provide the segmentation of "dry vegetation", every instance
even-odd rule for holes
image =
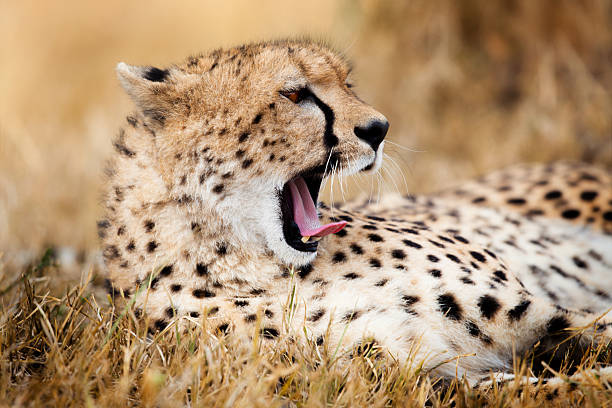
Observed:
[[[270,1],[182,2],[180,8],[167,2],[45,2],[26,0],[0,3],[0,194],[0,345],[0,405],[95,406],[155,405],[240,406],[328,405],[421,406],[426,401],[434,405],[479,406],[488,400],[493,405],[535,406],[547,401],[544,395],[505,386],[484,396],[457,384],[442,385],[371,350],[347,364],[337,361],[335,351],[296,345],[285,339],[276,347],[258,343],[246,347],[230,336],[220,340],[204,326],[176,340],[172,332],[147,340],[143,325],[130,313],[114,322],[95,257],[99,183],[103,162],[110,149],[110,139],[131,107],[117,86],[113,69],[117,62],[163,65],[206,49],[260,39],[305,34],[328,39],[355,60],[358,93],[387,115],[391,123],[389,157],[386,188],[416,192],[432,190],[509,163],[572,158],[612,166],[612,2],[602,0],[424,1],[313,1],[288,4]],[[577,387],[574,404],[611,405],[611,390],[596,382]],[[31,267],[24,267],[48,246],[73,248],[74,256],[65,252]],[[368,191],[372,181],[357,178]],[[53,258],[63,266],[48,265]]]
[[[49,250],[37,264],[27,269],[21,277],[0,288],[2,307],[0,314],[0,406],[115,407],[135,406],[154,407],[207,406],[242,407],[340,406],[402,407],[443,406],[467,407],[488,405],[495,406],[536,407],[551,402],[568,406],[588,406],[599,407],[609,404],[612,398],[612,385],[592,376],[571,383],[572,393],[555,393],[544,385],[511,384],[477,392],[461,381],[444,382],[428,377],[417,362],[402,364],[367,342],[355,349],[344,353],[326,342],[324,346],[295,343],[287,332],[274,344],[260,337],[256,331],[252,341],[218,332],[204,319],[192,319],[194,326],[191,331],[178,333],[172,324],[163,332],[147,336],[147,319],[136,315],[130,304],[116,309],[110,298],[101,292],[93,268],[60,297],[53,296],[54,281],[64,272],[55,266],[53,255]],[[594,367],[602,349],[588,352],[580,366],[585,370]],[[527,373],[527,364],[516,366],[516,373]],[[135,296],[146,296],[145,287]],[[567,369],[559,374],[566,378]]]

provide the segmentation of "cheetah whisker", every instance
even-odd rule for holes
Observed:
[[[405,191],[409,191],[407,180],[404,173],[399,165],[390,155],[386,154],[385,155],[385,161],[389,160],[388,161],[400,175],[402,179],[403,183],[404,188],[405,186]],[[401,190],[397,192],[401,193]]]
[[[390,140],[385,140],[385,143],[388,143],[393,145],[399,148],[415,153],[425,153],[428,151],[424,150],[419,150],[413,149]]]

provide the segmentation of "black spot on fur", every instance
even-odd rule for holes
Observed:
[[[201,264],[203,263],[198,263],[196,266],[196,274],[199,276],[207,276],[208,274],[208,269],[207,265]]]
[[[383,238],[380,235],[376,234],[368,234],[368,239],[373,242],[383,242]]]
[[[460,279],[464,284],[471,285],[475,285],[474,281],[467,277],[461,277]]]
[[[228,333],[229,325],[228,323],[223,323],[217,327],[217,331],[223,333]]]
[[[484,249],[485,254],[486,253],[490,256],[495,259],[497,259],[497,256],[491,251],[487,249]]]
[[[210,291],[207,289],[194,289],[192,293],[194,297],[199,298],[206,298],[215,297],[216,295],[215,293]]]
[[[325,314],[325,310],[323,309],[319,309],[310,315],[307,320],[311,322],[315,322],[321,319],[324,315]]]
[[[470,251],[470,253],[474,259],[475,259],[480,262],[486,262],[486,258],[480,253],[476,251]]]
[[[401,300],[402,298],[402,304],[405,306],[411,306],[418,302],[419,301],[419,297],[418,296],[402,295]]]
[[[202,184],[212,175],[216,172],[215,171],[209,168],[202,172],[199,177],[199,183]]]
[[[227,249],[228,251],[227,244],[223,242],[222,242],[218,244],[216,248],[216,253],[220,256],[227,254]]]
[[[547,324],[546,328],[549,335],[558,334],[564,330],[570,327],[570,323],[565,316],[556,316],[552,318]]]
[[[557,199],[561,197],[562,197],[562,192],[558,190],[552,190],[548,192],[547,192],[544,197],[546,200],[550,200]]]
[[[166,277],[170,275],[173,271],[173,265],[168,265],[164,267],[163,267],[159,273],[159,276],[162,277]]]
[[[102,221],[98,221],[97,224],[98,234],[99,238],[105,238],[106,234],[106,228],[107,230],[110,226],[111,225],[109,221],[107,220],[100,220]]]
[[[452,261],[459,264],[461,263],[461,260],[456,256],[452,254],[446,254],[446,257]]]
[[[458,235],[454,235],[454,238],[460,242],[464,243],[465,244],[469,244],[469,241],[467,239],[462,236]]]
[[[181,290],[182,289],[182,285],[178,284],[174,284],[170,286],[171,291],[173,292],[177,292]]]
[[[154,82],[164,82],[166,78],[167,78],[169,74],[169,70],[162,70],[158,68],[154,67],[150,67],[143,73],[143,77],[148,80]]]
[[[250,167],[253,162],[253,160],[251,159],[245,159],[242,163],[241,167],[244,169],[248,169],[246,168]]]
[[[589,190],[588,191],[584,191],[580,194],[580,198],[584,201],[591,202],[589,201],[593,201],[598,195],[598,193],[597,191],[593,191]]]
[[[224,186],[223,184],[219,184],[213,187],[213,192],[219,194],[224,190]]]
[[[429,261],[435,263],[439,262],[439,258],[436,256],[431,254],[430,253],[427,257]]]
[[[475,323],[471,321],[466,321],[466,327],[470,335],[474,337],[478,337],[481,335],[481,331]]]
[[[531,304],[531,301],[527,300],[523,300],[516,306],[508,311],[508,316],[511,321],[516,321],[520,319]]]
[[[568,210],[564,210],[561,214],[562,217],[566,219],[574,219],[578,218],[581,214],[581,212],[579,210],[575,209],[566,209]]]
[[[165,314],[168,318],[172,319],[175,315],[175,311],[173,307],[169,307],[165,309]]]
[[[344,322],[348,322],[353,321],[359,318],[362,314],[362,312],[358,310],[351,310],[353,311],[349,311],[343,315],[342,320]]]
[[[151,253],[154,252],[159,245],[158,243],[154,241],[150,241],[147,245],[147,252]]]
[[[438,269],[430,269],[428,272],[434,277],[436,278],[440,278],[441,276],[441,271]]]
[[[355,254],[360,255],[364,253],[362,247],[355,243],[353,243],[350,245],[351,251]]]
[[[360,275],[359,275],[355,273],[351,272],[351,273],[346,274],[345,273],[344,278],[351,280],[355,279],[360,278]]]
[[[162,319],[159,319],[154,322],[154,326],[157,331],[163,331],[167,326],[168,324],[169,323]]]
[[[346,256],[343,252],[339,251],[333,255],[332,260],[333,263],[340,263],[345,261],[346,260]]]
[[[401,298],[401,307],[404,312],[410,315],[414,316],[418,316],[418,313],[411,307],[420,300],[419,297],[415,296],[407,295],[402,295]]]
[[[247,132],[243,132],[239,137],[238,141],[241,143],[247,140],[249,136],[249,133]]]
[[[108,246],[104,249],[103,254],[104,258],[111,260],[119,258],[120,254],[118,249],[115,245],[112,245]]]
[[[473,199],[472,202],[473,203],[477,204],[486,201],[486,198],[484,197],[477,197]]]
[[[238,307],[244,307],[249,305],[249,302],[246,300],[236,300],[235,302],[234,300],[234,305]]]
[[[134,251],[136,247],[135,242],[134,240],[131,240],[126,247],[126,249],[129,253],[130,252]]]
[[[602,214],[604,220],[608,221],[612,221],[612,211],[606,211],[606,212]]]
[[[189,316],[193,318],[198,318],[200,315],[200,313],[196,311],[193,311],[189,313]]]
[[[252,122],[254,124],[258,124],[261,120],[263,115],[261,114],[263,113],[258,113],[255,117]]]
[[[498,270],[494,272],[494,275],[498,278],[503,281],[507,281],[507,278],[504,272],[500,270]]]
[[[526,204],[526,200],[522,198],[512,198],[507,200],[507,203],[513,205],[522,205]]]
[[[402,241],[406,246],[417,249],[421,249],[422,247],[423,246],[413,241],[406,239],[402,240]]]
[[[572,259],[575,265],[580,268],[584,269],[588,268],[588,264],[583,260],[580,258],[576,256],[575,255]]]
[[[437,301],[439,306],[439,310],[448,318],[452,320],[460,320],[462,317],[462,309],[458,304],[453,294],[449,293],[446,293],[438,296]]]
[[[381,261],[375,258],[370,258],[369,263],[371,267],[376,268],[380,268],[381,266]]]
[[[386,279],[381,279],[381,280],[375,283],[376,288],[377,287],[381,287],[385,286],[388,282],[388,279],[384,278]]]
[[[482,316],[488,319],[493,318],[501,306],[497,299],[489,295],[484,295],[480,297],[477,304],[481,312]]]
[[[445,245],[433,240],[429,239],[428,241],[431,243],[435,246],[439,248],[445,248]]]
[[[157,276],[150,280],[149,287],[152,290],[156,290],[159,282],[159,276]]]
[[[400,259],[405,259],[406,255],[404,251],[400,249],[396,249],[391,252],[393,258]]]
[[[313,268],[311,264],[307,264],[307,265],[300,267],[297,271],[299,277],[303,279],[305,278],[312,272]]]

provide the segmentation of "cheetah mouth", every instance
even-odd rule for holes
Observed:
[[[301,252],[315,252],[318,247],[318,239],[340,231],[346,225],[346,221],[335,222],[321,225],[316,206],[323,177],[323,173],[305,172],[293,178],[285,184],[279,196],[283,227],[284,238],[288,245]]]

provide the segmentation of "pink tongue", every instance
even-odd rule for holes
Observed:
[[[347,223],[346,221],[335,222],[324,225],[320,224],[316,208],[304,179],[300,177],[288,183],[290,190],[292,199],[294,220],[298,226],[302,236],[308,236],[323,237],[330,234],[336,233],[344,228]]]

